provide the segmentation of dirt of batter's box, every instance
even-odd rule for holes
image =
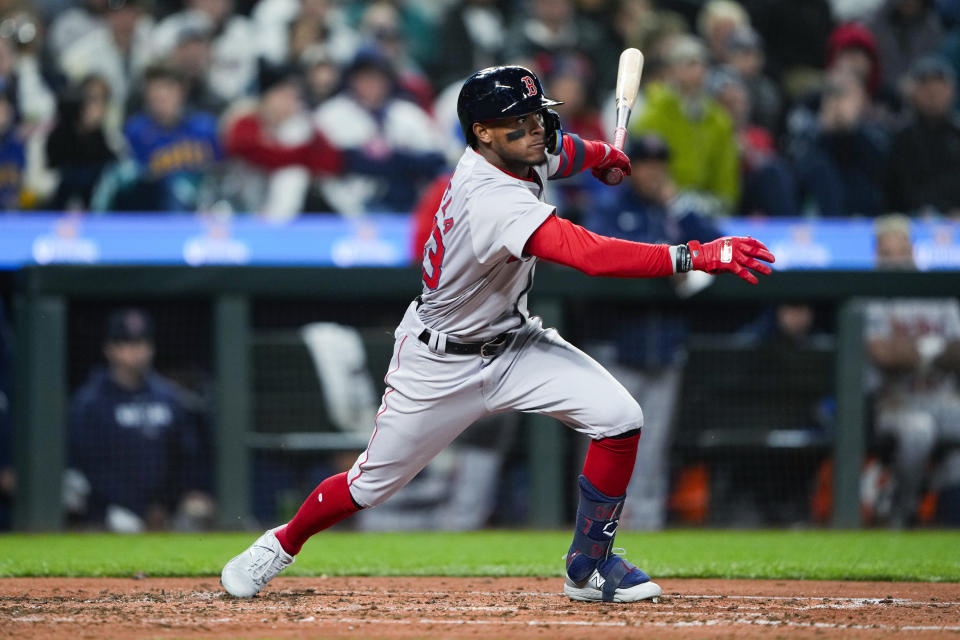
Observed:
[[[658,603],[607,604],[574,602],[563,596],[561,578],[277,578],[259,597],[243,600],[225,595],[215,578],[146,578],[139,579],[23,578],[0,580],[0,637],[57,639],[178,638],[546,638],[553,639],[601,637],[605,640],[645,637],[774,638],[827,637],[834,638],[899,637],[960,639],[960,583],[918,583],[661,579],[664,595]]]

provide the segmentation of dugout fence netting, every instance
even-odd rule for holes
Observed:
[[[666,447],[664,525],[740,527],[819,525],[826,519],[823,468],[830,458],[834,412],[834,307],[797,301],[783,306],[681,302],[653,305],[577,300],[564,306],[563,335],[614,370],[654,376],[672,369],[679,379],[674,388],[643,402],[648,422],[670,432]],[[366,392],[376,410],[392,351],[393,329],[404,309],[394,301],[341,301],[253,298],[250,307],[251,344],[235,347],[249,349],[251,426],[257,445],[250,448],[251,512],[258,522],[269,524],[290,516],[305,493],[324,477],[350,467],[371,429],[362,411],[324,393],[325,376],[350,375],[370,386]],[[206,299],[120,298],[70,301],[68,308],[68,391],[74,395],[93,369],[103,366],[103,331],[110,311],[135,306],[150,313],[156,325],[156,371],[176,382],[189,399],[200,441],[200,478],[191,481],[213,494],[215,369],[212,304]],[[491,504],[482,524],[489,527],[526,524],[530,511],[529,437],[517,437],[523,422],[472,429],[461,444],[466,452],[480,452],[495,471],[497,481],[485,489]],[[363,346],[364,370],[343,372],[322,363],[325,339],[305,340],[304,326],[345,327]],[[586,443],[573,430],[564,430],[566,486],[573,486]],[[431,504],[436,488],[426,481],[408,509]],[[102,465],[109,466],[125,453],[114,446],[104,449]],[[147,480],[146,464],[141,478],[134,468],[123,481],[134,488]],[[427,525],[401,515],[391,522],[410,528]],[[75,526],[101,526],[77,515],[70,522]],[[327,437],[285,438],[289,434],[331,434]],[[354,415],[359,424],[345,427],[344,416]],[[665,424],[650,411],[670,414]],[[438,461],[438,465],[457,465],[456,459]],[[573,519],[572,493],[566,516]]]

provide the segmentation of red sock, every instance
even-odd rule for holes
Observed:
[[[282,547],[286,552],[292,555],[299,553],[303,545],[311,536],[341,521],[359,510],[351,497],[347,483],[347,472],[327,478],[318,485],[302,505],[292,520],[282,529],[276,532],[276,536]]]
[[[589,446],[582,473],[595,488],[610,497],[618,497],[624,495],[631,477],[636,458],[638,442],[641,434],[637,433],[631,437],[619,439],[615,438],[608,438],[592,441]]]

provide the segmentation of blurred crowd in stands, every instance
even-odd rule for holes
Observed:
[[[960,123],[955,119],[957,72],[960,68],[960,0],[525,0],[6,0],[0,7],[0,205],[7,210],[251,212],[280,220],[313,211],[335,211],[346,216],[378,211],[409,213],[429,181],[448,172],[464,146],[454,110],[459,87],[470,72],[495,63],[520,63],[539,73],[549,95],[566,102],[559,109],[566,129],[588,138],[608,138],[612,129],[612,97],[619,51],[633,45],[646,53],[644,88],[634,112],[631,134],[658,134],[670,153],[666,192],[706,214],[779,215],[874,215],[891,211],[953,215],[960,209]],[[586,180],[561,188],[557,203],[573,218],[603,193]]]
[[[612,138],[617,57],[624,47],[640,47],[647,59],[627,145],[634,174],[613,190],[586,174],[553,184],[549,202],[593,231],[638,241],[675,243],[719,237],[719,216],[876,216],[878,267],[912,270],[910,218],[940,216],[960,220],[960,126],[956,80],[960,67],[960,0],[0,0],[0,210],[203,212],[258,215],[279,221],[315,211],[356,217],[372,211],[414,215],[416,230],[412,254],[416,262],[454,164],[465,147],[455,109],[460,86],[471,72],[493,64],[518,63],[537,71],[567,130],[590,139]],[[64,484],[68,513],[77,522],[91,519],[115,531],[208,526],[213,510],[209,478],[187,473],[183,461],[209,456],[204,408],[153,370],[153,325],[149,315],[128,308],[111,316],[104,341],[104,362],[73,397],[69,421],[71,478]],[[870,461],[863,477],[865,523],[898,525],[960,523],[960,302],[953,299],[872,301],[868,310]],[[669,305],[623,315],[590,348],[639,399],[649,417],[625,518],[633,529],[665,526],[671,470],[666,468],[691,327],[690,316]],[[773,309],[743,333],[788,364],[771,370],[781,374],[818,339],[813,306],[796,300]],[[482,472],[500,466],[514,426],[506,424],[499,442],[467,442]],[[11,448],[0,446],[0,530],[8,525],[13,483]],[[784,392],[803,401],[795,427],[812,430],[809,415],[822,390],[803,395],[789,378],[769,376]],[[0,442],[11,440],[3,361],[11,351],[0,321]],[[922,519],[924,496],[937,491],[948,515]],[[438,474],[409,496],[421,515],[428,488],[450,483]],[[692,277],[672,282],[682,298],[709,284]],[[102,460],[125,446],[127,466],[106,468]],[[815,520],[827,520],[831,495],[826,492]],[[452,527],[451,503],[436,509]],[[136,494],[124,473],[139,478]]]

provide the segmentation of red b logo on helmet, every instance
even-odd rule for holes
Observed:
[[[537,93],[537,88],[535,82],[531,76],[524,76],[521,80],[526,87],[527,91],[527,96],[535,96]]]

